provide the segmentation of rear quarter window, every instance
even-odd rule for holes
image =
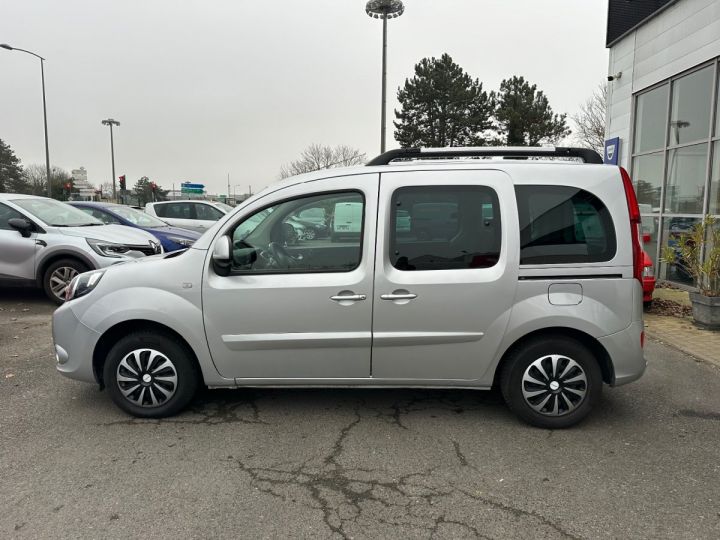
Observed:
[[[612,259],[616,252],[616,235],[610,212],[599,198],[583,189],[565,186],[537,185],[515,186],[518,208],[520,231],[520,264],[548,264],[604,262]]]

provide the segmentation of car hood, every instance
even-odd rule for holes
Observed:
[[[197,240],[201,235],[201,233],[182,228],[174,227],[168,226],[170,227],[146,228],[142,229],[151,233],[157,233],[163,235],[175,236],[191,240]]]
[[[110,225],[78,227],[67,227],[57,228],[58,231],[65,235],[85,238],[90,238],[102,241],[116,243],[132,245],[147,245],[150,239],[156,241],[151,234],[139,229],[120,225],[108,224]]]

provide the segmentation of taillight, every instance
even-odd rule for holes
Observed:
[[[639,207],[630,176],[624,168],[620,167],[621,174],[629,213],[633,256],[633,277],[642,283],[643,265],[642,249],[640,239],[640,231],[641,219]]]

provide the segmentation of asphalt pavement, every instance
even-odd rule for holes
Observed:
[[[392,390],[262,390],[204,391],[189,411],[175,418],[151,421],[133,419],[120,412],[97,387],[65,379],[55,372],[49,319],[53,308],[38,292],[0,289],[0,538],[280,538],[720,538],[720,370],[656,342],[647,343],[648,372],[638,383],[605,391],[598,410],[578,428],[561,431],[541,430],[521,424],[506,408],[497,392]]]

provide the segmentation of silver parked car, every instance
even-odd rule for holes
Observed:
[[[108,225],[65,203],[48,198],[27,195],[0,193],[0,282],[4,285],[26,285],[42,287],[49,298],[57,303],[64,303],[67,286],[74,277],[89,270],[104,268],[110,265],[139,257],[161,253],[161,245],[152,235],[143,231],[119,225]]]
[[[214,225],[222,217],[233,209],[232,207],[220,202],[193,200],[176,200],[151,203],[146,204],[145,212],[162,220],[172,226],[199,232],[203,232]]]
[[[595,151],[561,148],[402,149],[381,155],[364,167],[327,170],[287,179],[264,190],[227,215],[185,252],[143,260],[80,275],[72,281],[68,302],[54,313],[53,328],[58,370],[65,376],[105,386],[117,406],[140,418],[173,415],[187,406],[199,385],[211,387],[412,387],[489,389],[498,385],[511,409],[530,424],[551,428],[567,427],[583,419],[598,403],[603,383],[614,386],[631,382],[643,375],[642,254],[639,241],[640,214],[630,178],[622,168],[603,165]],[[358,208],[336,219],[356,232],[337,239],[315,238],[288,245],[283,235],[288,222],[310,208],[323,208],[329,220],[337,208]],[[426,215],[429,202],[450,209],[434,221],[442,230],[421,231],[414,226]],[[535,159],[544,157],[582,157],[586,163]]]

